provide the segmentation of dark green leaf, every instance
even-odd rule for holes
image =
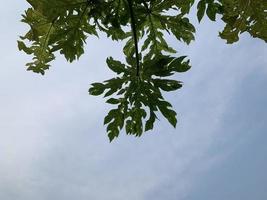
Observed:
[[[117,73],[118,74],[125,72],[126,71],[125,67],[126,69],[126,66],[120,62],[115,60],[111,57],[106,60],[108,66],[112,71]]]
[[[120,102],[120,100],[113,98],[111,98],[107,100],[106,103],[113,104],[119,104]]]
[[[206,0],[203,0],[199,1],[199,2],[197,6],[198,11],[197,12],[198,21],[200,22],[204,15],[206,10]]]

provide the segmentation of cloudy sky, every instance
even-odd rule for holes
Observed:
[[[162,118],[154,130],[139,138],[122,135],[110,145],[102,120],[109,108],[101,98],[89,96],[87,92],[90,83],[112,77],[105,64],[105,58],[110,55],[121,60],[121,45],[105,39],[89,38],[86,53],[78,62],[70,64],[59,56],[46,75],[42,76],[25,71],[25,63],[31,59],[17,50],[16,41],[19,35],[24,33],[27,27],[19,22],[21,13],[28,7],[25,1],[1,1],[3,8],[0,13],[1,64],[0,69],[0,200],[71,200],[75,199],[84,200],[151,200],[226,200],[263,200],[267,199],[267,105],[267,47],[264,42],[244,35],[236,45],[226,45],[224,41],[218,38],[218,32],[222,27],[221,23],[212,23],[205,19],[199,26],[193,18],[197,29],[196,40],[189,46],[178,43],[170,37],[169,40],[182,55],[189,55],[193,68],[188,72],[176,77],[185,83],[181,91],[166,95],[172,103],[179,115],[178,127],[174,129]]]

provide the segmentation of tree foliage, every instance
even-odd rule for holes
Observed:
[[[92,95],[104,95],[108,103],[114,105],[114,109],[110,110],[104,120],[110,141],[119,136],[120,131],[124,128],[127,134],[141,136],[144,131],[152,130],[159,112],[175,127],[177,123],[177,115],[172,106],[163,96],[163,92],[175,91],[182,87],[182,83],[171,76],[177,73],[182,73],[190,69],[189,59],[185,56],[177,56],[176,50],[171,47],[164,38],[164,34],[171,34],[179,41],[189,44],[194,38],[195,28],[190,22],[188,15],[193,5],[197,3],[197,16],[200,22],[205,14],[210,20],[215,21],[218,14],[225,23],[225,28],[220,33],[220,37],[230,43],[238,41],[240,33],[247,32],[253,36],[267,41],[267,0],[201,0],[197,2],[190,0],[26,0],[32,6],[24,12],[22,21],[29,25],[30,29],[18,42],[19,49],[33,56],[32,61],[26,65],[28,70],[44,75],[50,66],[50,62],[55,59],[55,53],[59,52],[65,56],[66,60],[71,62],[78,59],[84,52],[84,47],[87,37],[93,35],[98,36],[98,32],[103,32],[114,41],[126,41],[123,51],[126,59],[126,64],[111,57],[107,58],[107,65],[117,76],[102,83],[93,83],[88,92]]]

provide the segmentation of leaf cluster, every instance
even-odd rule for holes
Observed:
[[[116,105],[116,108],[110,111],[105,118],[104,124],[107,124],[107,130],[110,140],[118,136],[121,129],[125,126],[126,133],[137,136],[141,136],[143,132],[153,129],[154,123],[157,118],[157,111],[161,112],[164,117],[175,127],[177,122],[176,113],[172,108],[171,104],[164,99],[162,93],[164,91],[174,91],[182,87],[182,82],[176,80],[161,78],[163,77],[167,77],[176,72],[184,72],[191,68],[190,67],[184,56],[177,58],[163,55],[154,58],[152,62],[142,64],[146,67],[141,76],[135,76],[135,72],[130,65],[124,64],[111,58],[107,58],[107,63],[110,69],[119,75],[118,77],[104,81],[104,83],[93,83],[91,88],[89,90],[90,94],[97,96],[103,94],[105,97],[110,97],[106,102],[110,104]]]
[[[166,34],[172,35],[179,41],[189,44],[194,38],[195,28],[190,22],[188,15],[195,1],[191,0],[55,0],[26,0],[32,6],[24,12],[22,21],[29,25],[30,29],[18,42],[18,48],[28,54],[33,56],[32,62],[27,64],[27,69],[43,75],[50,66],[50,62],[55,59],[55,53],[59,52],[70,62],[78,59],[84,52],[87,37],[92,36],[99,37],[99,32],[104,32],[110,39],[118,41],[125,41],[123,52],[125,56],[125,63],[110,57],[106,61],[108,66],[117,76],[102,83],[93,83],[88,92],[92,95],[103,95],[108,98],[106,102],[115,106],[107,115],[104,120],[110,141],[119,136],[120,131],[124,128],[126,133],[137,136],[141,136],[143,132],[153,129],[155,120],[160,112],[174,128],[177,123],[177,115],[172,106],[163,96],[162,92],[174,91],[182,87],[182,82],[173,78],[173,74],[184,72],[190,69],[189,60],[184,56],[178,56],[176,51],[165,39]],[[239,35],[244,32],[249,32],[252,36],[267,40],[267,15],[266,11],[267,5],[266,0],[199,0],[197,4],[197,15],[199,22],[206,14],[210,20],[215,21],[218,14],[226,24],[224,29],[220,34],[221,38],[226,39],[229,44],[238,40]]]
[[[267,42],[267,1],[265,0],[200,0],[197,7],[198,9],[197,15],[200,22],[206,12],[208,18],[215,22],[216,14],[222,15],[221,19],[225,22],[225,26],[223,30],[219,34],[221,38],[226,40],[228,44],[229,43],[233,43],[238,41],[240,34],[245,32],[249,33],[252,37],[259,38]]]

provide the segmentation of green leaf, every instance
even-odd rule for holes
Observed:
[[[173,91],[181,88],[182,86],[182,82],[174,80],[160,79],[154,79],[153,82],[155,86],[160,88],[161,89],[165,91]]]
[[[189,60],[184,62],[183,61],[186,57],[187,56],[182,56],[180,57],[179,57],[173,60],[168,67],[169,68],[177,72],[184,72],[188,71],[191,67],[189,64]]]
[[[160,110],[164,117],[168,120],[171,125],[175,128],[177,123],[176,114],[177,116],[176,112],[163,105],[160,103],[158,107],[159,107]]]
[[[119,104],[120,102],[120,100],[119,99],[111,98],[107,100],[106,103],[113,104]]]
[[[106,117],[104,119],[104,125],[108,124],[109,123],[115,118],[117,113],[117,109],[114,109],[110,110]]]
[[[103,94],[103,92],[104,92],[106,88],[104,84],[100,83],[93,83],[91,88],[89,90],[90,95],[98,96],[99,95]]]
[[[203,0],[199,1],[199,2],[197,6],[198,11],[197,12],[198,21],[200,22],[202,19],[205,13],[206,9],[206,0]]]
[[[210,20],[215,21],[216,17],[217,10],[215,4],[211,4],[213,3],[209,4],[208,5],[206,12],[206,13]]]
[[[114,72],[118,74],[124,73],[126,70],[126,66],[119,61],[114,60],[112,57],[108,57],[106,61],[109,68]]]
[[[150,117],[146,122],[145,127],[145,131],[148,131],[153,129],[155,120],[156,118],[156,116],[154,112],[150,112]]]
[[[32,54],[34,51],[30,48],[25,45],[24,42],[20,41],[18,41],[18,47],[21,52],[22,49],[25,53],[30,54]]]
[[[116,137],[120,136],[119,135],[120,130],[123,128],[124,124],[124,116],[122,112],[121,112],[119,108],[117,109],[112,109],[105,118],[104,120],[104,124],[107,124],[107,130],[108,136],[110,140],[110,142]]]

